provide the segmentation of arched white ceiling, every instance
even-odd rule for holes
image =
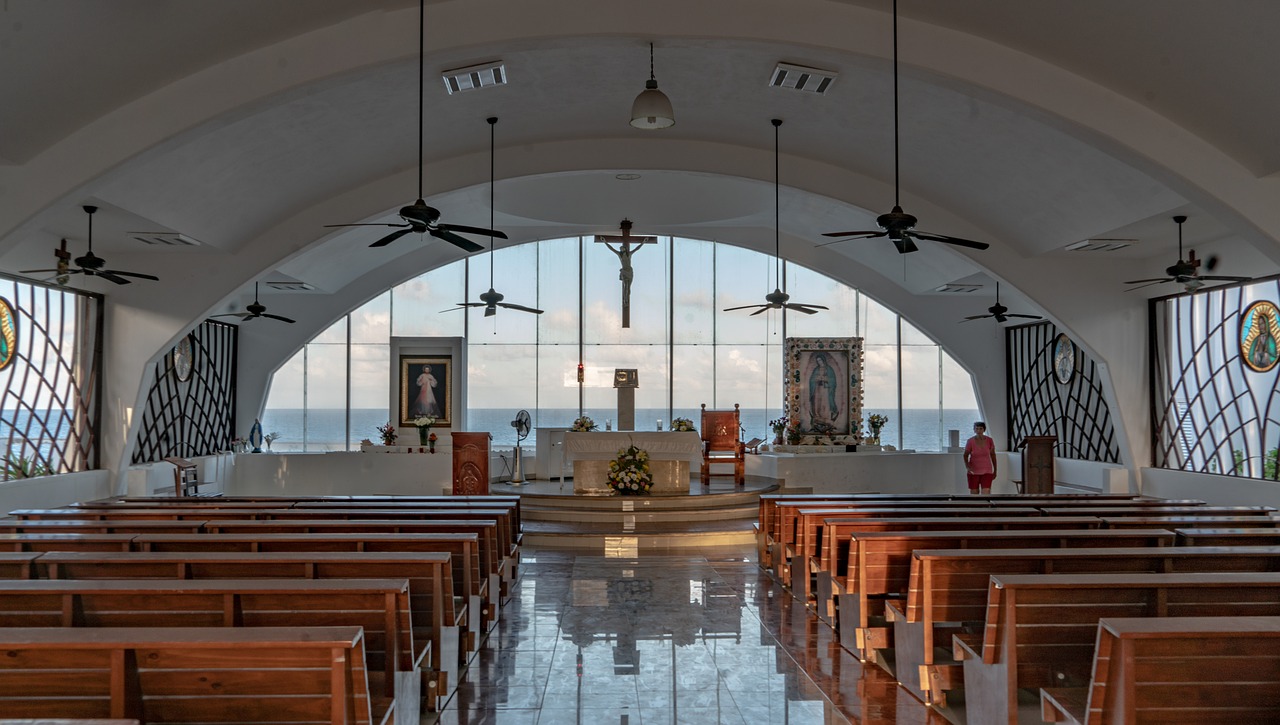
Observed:
[[[995,365],[999,329],[957,330],[955,320],[991,304],[989,291],[957,301],[930,293],[946,281],[1004,279],[1110,366],[1125,423],[1141,430],[1142,351],[1132,344],[1143,328],[1145,298],[1123,292],[1122,280],[1156,272],[1173,260],[1172,213],[1188,213],[1187,241],[1223,254],[1223,272],[1274,272],[1280,260],[1280,207],[1272,200],[1280,147],[1268,123],[1280,101],[1270,89],[1277,53],[1264,30],[1280,21],[1280,5],[1254,3],[1230,16],[1208,2],[1172,11],[1162,0],[1047,2],[902,0],[902,187],[904,204],[925,230],[987,240],[994,248],[981,254],[929,247],[905,258],[869,241],[814,248],[824,230],[868,228],[893,202],[888,0],[722,0],[609,4],[579,1],[452,0],[427,4],[426,195],[452,222],[487,223],[487,115],[499,115],[497,223],[515,242],[608,230],[625,214],[654,232],[712,238],[767,250],[771,243],[772,117],[782,117],[783,253],[868,291],[914,320],[974,370]],[[46,266],[59,237],[83,243],[83,202],[102,204],[95,241],[114,266],[159,273],[162,283],[106,289],[115,326],[152,358],[202,316],[245,304],[246,282],[274,273],[313,283],[319,293],[265,300],[301,322],[291,335],[303,338],[389,284],[459,257],[455,249],[406,238],[385,250],[367,250],[368,232],[331,233],[323,224],[384,218],[416,195],[416,4],[399,0],[223,0],[218,3],[62,0],[5,5],[0,44],[0,109],[0,270]],[[657,78],[676,106],[677,126],[655,134],[629,128],[625,113],[646,77],[647,41],[657,45]],[[446,69],[499,58],[508,66],[509,86],[447,96],[437,74]],[[768,74],[779,60],[830,69],[840,77],[823,97],[767,87]],[[1135,237],[1138,245],[1107,256],[1064,253],[1065,244],[1098,235]],[[181,231],[203,246],[177,250],[144,249],[123,231]],[[116,364],[136,363],[140,354],[115,350]],[[621,171],[641,174],[637,181],[617,181]]]

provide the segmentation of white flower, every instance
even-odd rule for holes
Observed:
[[[428,427],[435,424],[438,420],[436,418],[427,416],[419,416],[409,421],[410,424],[419,427]]]

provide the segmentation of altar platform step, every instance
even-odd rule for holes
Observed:
[[[745,486],[738,488],[728,479],[719,479],[704,488],[698,480],[691,480],[687,495],[606,496],[573,495],[573,481],[531,481],[521,485],[496,484],[490,487],[493,494],[520,495],[525,545],[553,549],[597,550],[605,552],[656,551],[707,547],[752,545],[755,540],[754,524],[758,519],[760,494],[779,490],[779,482],[771,479],[749,478]]]

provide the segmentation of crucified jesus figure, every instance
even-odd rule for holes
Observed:
[[[630,294],[631,286],[634,276],[634,271],[631,261],[633,254],[640,249],[643,245],[657,242],[657,237],[631,237],[630,232],[633,223],[627,219],[623,219],[620,225],[622,236],[597,235],[595,242],[602,243],[618,256],[621,264],[619,275],[622,285],[622,328],[630,328]],[[618,247],[614,246],[609,242],[618,242]]]

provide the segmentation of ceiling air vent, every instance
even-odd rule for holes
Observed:
[[[507,77],[505,71],[505,64],[501,61],[494,61],[488,63],[445,71],[441,75],[449,95],[475,89],[507,84]]]
[[[778,63],[771,76],[769,82],[770,86],[823,94],[830,88],[837,76],[835,72],[784,63]]]
[[[201,242],[180,233],[172,232],[126,232],[127,236],[145,244],[155,246],[201,246]]]
[[[267,287],[280,292],[301,292],[314,291],[315,287],[307,283],[299,281],[269,281],[262,283]]]
[[[938,293],[949,294],[967,294],[979,291],[983,286],[979,284],[963,284],[949,283],[937,287],[934,291]]]
[[[1107,252],[1116,251],[1133,245],[1137,243],[1138,239],[1108,238],[1097,238],[1093,239],[1088,239],[1068,245],[1065,249],[1068,251],[1091,252]]]

